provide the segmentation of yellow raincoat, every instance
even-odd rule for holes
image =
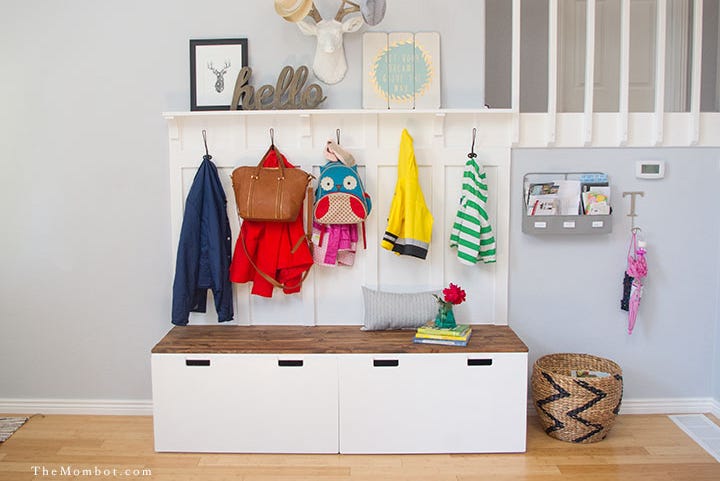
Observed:
[[[418,170],[415,157],[412,138],[405,128],[401,135],[398,164],[398,177],[389,215],[387,227],[381,243],[383,248],[394,252],[399,255],[409,255],[423,259],[427,256],[432,233],[433,217],[426,205],[424,197],[418,179]]]

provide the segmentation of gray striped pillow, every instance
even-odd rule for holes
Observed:
[[[414,329],[424,324],[430,320],[434,319],[438,307],[437,302],[433,294],[439,295],[440,291],[430,291],[414,293],[399,293],[374,290],[363,286],[364,312],[364,324],[361,330]]]

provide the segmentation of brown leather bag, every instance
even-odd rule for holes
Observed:
[[[248,166],[242,166],[235,169],[232,174],[232,181],[238,213],[244,220],[261,221],[290,222],[295,220],[303,204],[308,184],[313,176],[299,168],[287,168],[284,164],[284,158],[272,144],[256,167]],[[264,167],[268,154],[274,151],[278,162],[278,167]]]

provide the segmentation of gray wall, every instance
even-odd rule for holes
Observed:
[[[711,396],[718,363],[714,363],[717,322],[719,225],[706,207],[713,204],[714,191],[720,178],[720,149],[561,149],[557,150],[516,150],[513,154],[513,183],[511,225],[510,317],[512,326],[529,346],[532,360],[550,352],[588,352],[615,360],[625,370],[625,398],[687,398]],[[613,232],[609,235],[585,236],[535,236],[523,234],[520,228],[522,178],[528,171],[606,171],[612,180]],[[622,199],[623,191],[645,191],[645,196],[636,200],[636,222],[648,243],[648,274],[636,326],[632,335],[627,335],[627,314],[619,309],[630,230],[629,198]],[[641,180],[634,177],[635,161],[641,159],[665,160],[667,173],[664,180]]]
[[[717,403],[720,403],[720,318],[716,321],[715,334],[715,356],[713,364],[714,368],[713,369],[714,377],[713,375],[714,394],[714,398]]]
[[[312,64],[315,43],[275,14],[272,1],[188,0],[62,1],[4,1],[0,24],[0,56],[3,60],[0,78],[0,209],[4,235],[0,237],[0,398],[150,399],[149,351],[170,327],[169,312],[171,283],[167,128],[161,112],[189,110],[189,38],[248,38],[254,85],[274,82],[283,65]],[[460,18],[442,2],[391,0],[384,22],[373,29],[381,31],[437,31],[441,33],[443,105],[452,109],[483,106],[482,67],[482,3],[463,0]],[[361,104],[361,33],[345,37],[349,71],[342,84],[323,87],[329,99],[322,107],[359,108]],[[338,0],[315,0],[324,16],[334,16]]]
[[[718,31],[720,26],[719,9],[719,2],[716,0],[713,1],[703,2],[703,65],[701,77],[701,111],[718,111],[716,83],[717,79],[718,67],[717,63],[718,57]]]
[[[311,63],[314,43],[275,15],[270,1],[122,1],[5,1],[0,23],[2,71],[0,78],[0,205],[4,234],[0,239],[0,398],[150,399],[149,349],[169,329],[170,245],[167,129],[160,112],[189,109],[188,38],[248,37],[255,84],[273,82],[282,65]],[[649,196],[637,206],[650,240],[651,277],[636,335],[623,335],[622,316],[616,309],[627,233],[620,215],[613,236],[581,240],[530,238],[519,233],[519,193],[515,191],[512,224],[511,320],[531,348],[533,357],[552,350],[586,350],[618,359],[628,374],[628,397],[709,396],[718,270],[718,231],[697,208],[712,204],[706,193],[717,184],[717,150],[653,151],[671,161],[667,181],[644,186]],[[376,31],[440,31],[443,57],[443,105],[450,108],[477,107],[483,104],[482,69],[475,59],[482,46],[476,22],[479,2],[468,0],[447,3],[391,0],[386,19]],[[643,152],[629,151],[517,152],[514,187],[525,170],[600,168],[609,170],[619,189],[636,188],[629,160]],[[346,81],[326,89],[328,107],[355,108],[361,106],[360,34],[345,40],[350,67]],[[334,1],[318,0],[322,13],[333,10]],[[597,286],[597,297],[588,297],[588,283]],[[544,282],[551,273],[557,282]]]
[[[717,403],[720,403],[720,321],[718,321],[716,326],[715,345],[715,357],[713,365],[714,367],[713,371],[714,373],[714,398]]]
[[[715,355],[713,363],[713,386],[714,398],[717,403],[720,404],[720,294],[716,298],[716,315],[715,338],[714,349],[715,347]],[[717,270],[719,279],[720,277],[720,263]]]
[[[521,3],[521,32],[520,111],[525,112],[547,112],[548,60],[548,0],[532,0]],[[512,7],[512,2],[505,0],[486,0],[487,35],[486,48],[486,83],[485,87],[486,103],[494,108],[511,108]]]
[[[486,26],[487,36],[485,57],[486,61],[486,76],[485,93],[486,103],[493,108],[511,108],[511,66],[512,44],[512,3],[505,0],[486,0]]]

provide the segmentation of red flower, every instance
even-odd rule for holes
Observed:
[[[463,289],[456,285],[450,282],[450,286],[442,291],[444,298],[445,302],[457,305],[465,301],[466,297],[466,293]]]

